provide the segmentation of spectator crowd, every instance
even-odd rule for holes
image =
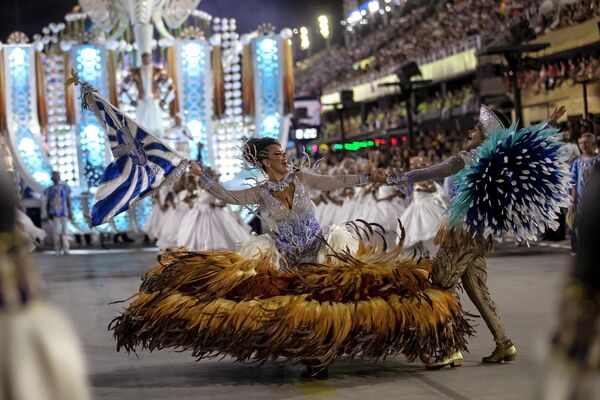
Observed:
[[[579,23],[600,15],[600,0],[580,0],[558,7],[551,1],[532,0],[500,2],[496,0],[463,0],[439,2],[431,1],[403,2],[404,5],[394,7],[388,15],[380,21],[373,17],[371,22],[363,26],[359,25],[353,28],[353,39],[349,46],[331,48],[298,63],[296,73],[297,93],[301,95],[312,95],[339,90],[359,83],[368,82],[391,73],[407,61],[414,60],[421,64],[443,58],[464,50],[480,46],[483,38],[498,36],[519,19],[526,18],[539,35],[555,29]]]
[[[413,114],[417,123],[427,119],[447,119],[457,114],[462,115],[475,110],[476,100],[471,83],[455,89],[443,92],[439,90],[429,96],[425,96],[418,101]],[[368,133],[387,131],[406,127],[406,107],[404,102],[392,101],[388,106],[374,106],[367,112],[363,118],[360,112],[350,111],[343,117],[345,133],[349,136]],[[335,138],[341,136],[341,125],[338,117],[334,112],[324,119],[322,130],[325,138]]]
[[[573,84],[578,81],[590,80],[600,77],[600,58],[597,54],[596,55],[581,56],[545,63],[543,63],[539,69],[527,69],[519,73],[519,84],[522,90],[532,88],[536,94],[553,90],[560,87],[566,83]],[[507,78],[504,84],[508,88],[509,83]]]

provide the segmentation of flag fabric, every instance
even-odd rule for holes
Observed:
[[[95,197],[95,203],[91,212],[91,220],[93,227],[105,223],[115,216],[127,210],[136,204],[141,199],[159,189],[163,184],[179,179],[188,167],[189,161],[178,154],[141,126],[103,98],[88,84],[81,82],[82,90],[82,107],[92,111],[103,126],[109,140],[112,154],[114,159],[107,167],[100,180]]]

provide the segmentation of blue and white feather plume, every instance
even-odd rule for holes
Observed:
[[[556,229],[559,210],[571,204],[568,192],[570,177],[568,166],[562,154],[562,136],[560,131],[545,122],[518,130],[515,125],[505,128],[495,129],[475,151],[473,162],[456,175],[457,195],[448,207],[449,223],[454,226],[467,225],[474,234],[486,237],[491,234],[499,238],[506,233],[512,233],[517,240],[528,241],[534,240],[548,228]]]

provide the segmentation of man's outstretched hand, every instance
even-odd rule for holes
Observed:
[[[561,117],[566,113],[566,108],[562,105],[556,108],[555,108],[550,118],[550,122],[553,124],[556,124]]]
[[[377,183],[384,183],[386,182],[387,174],[385,170],[380,168],[376,168],[378,169],[373,170],[372,175],[373,181]]]

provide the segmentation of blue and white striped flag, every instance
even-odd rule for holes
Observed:
[[[127,210],[144,197],[152,193],[167,181],[171,182],[179,177],[187,169],[189,162],[163,143],[157,138],[103,98],[90,86],[81,81],[83,107],[91,110],[103,125],[108,137],[114,159],[105,170],[99,184],[91,214],[91,220],[93,227],[109,221],[113,217]]]

